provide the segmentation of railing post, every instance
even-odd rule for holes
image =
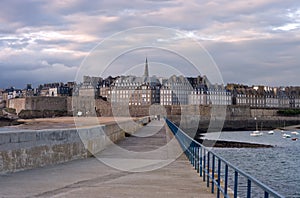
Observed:
[[[209,183],[210,179],[209,180],[210,175],[209,171],[210,167],[210,151],[208,151],[207,156],[207,187],[209,187]]]
[[[221,182],[220,184],[221,176],[221,161],[218,157],[218,174],[217,172],[218,176],[218,180],[217,184],[218,182],[217,194],[217,198],[221,197],[220,196],[220,189],[221,185],[220,187]]]
[[[189,153],[188,151],[189,155],[189,160],[192,165],[191,149],[191,144],[188,145],[188,149]]]
[[[190,145],[186,145],[186,149],[187,155],[189,162],[191,162],[190,151]]]
[[[211,192],[214,193],[214,183],[215,179],[214,175],[215,171],[215,156],[212,152],[212,185]]]
[[[199,159],[200,163],[199,161],[200,167],[200,171],[199,169],[200,175],[201,178],[202,176],[202,169],[203,165],[202,160],[203,158],[202,155],[203,157],[202,152],[202,147],[200,147],[200,161]]]
[[[192,142],[193,148],[192,146],[193,150],[193,166],[196,170],[196,146],[194,142]]]
[[[247,198],[251,198],[251,181],[249,178],[247,181]]]
[[[196,148],[196,157],[195,155],[196,161],[196,169],[198,174],[199,172],[199,145],[197,145]]]
[[[264,194],[264,198],[269,198],[269,193],[265,191]]]
[[[224,198],[227,197],[228,191],[228,166],[229,165],[225,164],[225,174],[224,189]]]
[[[238,182],[238,173],[239,172],[235,171],[234,180],[234,198],[237,198]]]
[[[193,142],[191,142],[190,145],[190,152],[191,160],[190,158],[192,166],[194,166],[193,157]]]
[[[206,179],[206,149],[203,149],[203,181],[207,180]]]

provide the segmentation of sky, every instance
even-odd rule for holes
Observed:
[[[122,31],[143,26],[152,26],[172,29],[180,32],[181,38],[192,39],[204,48],[217,66],[224,83],[241,83],[250,85],[293,86],[300,86],[300,0],[241,0],[237,1],[221,0],[208,1],[204,0],[131,0],[130,2],[121,0],[104,0],[89,2],[82,0],[54,0],[50,1],[42,0],[2,0],[0,10],[0,88],[5,88],[13,86],[23,89],[28,82],[36,86],[44,83],[73,81],[78,77],[78,73],[89,56],[99,45],[102,50],[110,53],[111,47],[121,47],[123,43],[110,41],[108,46],[100,44]],[[147,55],[151,74],[155,75],[172,74],[165,68],[172,67],[176,70],[187,69],[178,59],[171,56],[174,47],[186,48],[186,45],[173,39],[173,45],[169,45],[166,53],[153,49],[147,50],[143,49],[137,50],[122,61],[114,61],[115,66],[110,68],[109,73],[90,71],[89,75],[120,75],[127,74],[125,65],[140,65],[139,73],[143,73],[143,64]],[[159,31],[150,35],[158,41],[163,41]],[[191,69],[182,73],[186,75],[199,75]],[[135,40],[135,34],[132,35],[123,39]],[[206,75],[206,70],[200,68],[200,75]],[[161,69],[151,71],[151,64]],[[99,61],[98,67],[104,67]],[[192,52],[195,58],[197,53]],[[191,52],[195,48],[189,48]],[[134,58],[135,62],[130,63]]]

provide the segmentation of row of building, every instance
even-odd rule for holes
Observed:
[[[12,88],[0,91],[0,101],[15,98],[38,96],[58,97],[59,96],[77,96],[101,98],[108,101],[113,104],[119,104],[134,105],[138,106],[143,105],[159,104],[164,105],[244,105],[263,108],[267,107],[280,108],[300,108],[300,87],[277,87],[255,86],[250,87],[245,85],[236,84],[218,85],[212,85],[206,76],[191,77],[177,76],[174,75],[169,78],[165,78],[149,77],[148,62],[146,58],[146,60],[143,76],[139,77],[135,76],[124,76],[110,77],[106,78],[85,76],[83,78],[83,82],[76,84],[75,82],[61,83],[53,83],[41,85],[34,89],[29,85],[23,90]]]
[[[249,86],[237,84],[218,85],[214,85],[208,80],[206,76],[191,77],[177,76],[174,75],[169,78],[165,78],[149,77],[148,65],[147,58],[146,60],[144,74],[142,77],[130,76],[122,76],[112,79],[112,77],[99,81],[98,85],[99,91],[94,93],[99,93],[99,96],[105,98],[112,103],[125,103],[131,105],[149,105],[153,104],[170,105],[244,105],[254,107],[295,108],[300,108],[300,87],[278,87],[256,86],[249,87]],[[89,82],[84,82],[84,84],[89,84]]]
[[[36,88],[32,88],[32,84],[27,84],[26,88],[22,89],[19,89],[12,87],[2,90],[0,88],[0,99],[4,100],[8,101],[7,100],[15,98],[20,98],[38,96],[51,96],[55,97],[60,96],[71,96],[74,88],[76,84],[75,82],[69,82],[65,84],[63,83],[51,83],[40,85]]]

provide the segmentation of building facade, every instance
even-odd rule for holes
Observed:
[[[232,103],[232,97],[231,92],[227,91],[222,85],[216,85],[212,87],[209,87],[209,88],[203,85],[202,87],[194,89],[188,97],[188,104],[193,105],[231,105]]]
[[[188,103],[188,96],[193,90],[193,88],[189,81],[183,76],[177,76],[173,75],[166,81],[164,83],[161,87],[160,92],[160,104],[163,105],[187,105]]]
[[[109,101],[113,104],[136,105],[149,105],[159,103],[160,99],[160,91],[161,85],[159,81],[156,77],[149,77],[148,61],[146,57],[144,72],[143,77],[129,76],[121,76],[116,79],[111,85],[110,90],[104,89],[102,93],[100,90],[101,95],[106,96],[106,93]]]

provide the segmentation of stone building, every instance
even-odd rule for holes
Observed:
[[[252,107],[265,108],[287,108],[291,106],[290,103],[290,99],[286,94],[284,90],[285,89],[280,88],[263,86],[254,86],[252,87],[242,87],[236,88],[232,91],[233,95],[233,104],[236,105],[244,105]]]
[[[160,99],[159,91],[161,85],[159,81],[156,77],[149,77],[148,64],[147,57],[146,59],[144,73],[143,77],[129,76],[122,76],[118,77],[112,85],[107,95],[108,99],[112,104],[135,105],[149,105],[159,103]]]
[[[209,104],[207,94],[207,88],[203,87],[199,87],[195,89],[191,92],[192,93],[188,95],[188,104],[193,105],[205,105]]]
[[[4,108],[5,106],[5,101],[3,99],[3,94],[4,90],[0,89],[0,108]]]
[[[291,86],[289,87],[285,87],[284,90],[286,94],[290,101],[290,105],[288,105],[292,108],[300,108],[300,87],[298,86]]]
[[[3,96],[4,90],[2,89],[0,89],[0,100],[3,100]]]
[[[249,88],[247,89],[236,90],[235,99],[235,104],[238,105],[244,105],[254,107],[265,107],[266,105],[265,97],[264,94],[259,94],[256,90]]]
[[[41,87],[43,88],[39,89],[39,94],[37,95],[42,96],[49,96],[50,94],[49,88],[50,89],[49,87]]]
[[[27,84],[25,89],[22,90],[22,96],[25,97],[30,97],[38,95],[37,94],[36,89],[33,89],[31,84]]]
[[[42,85],[39,86],[38,91],[30,90],[32,89],[28,89],[24,90],[28,93],[33,92],[35,93],[33,95],[43,96],[59,97],[62,96],[71,96],[73,90],[76,85],[76,83],[74,82],[68,82],[65,84],[61,82],[59,83],[49,83]],[[32,96],[32,95],[28,95],[28,96]]]
[[[21,89],[17,89],[13,87],[6,89],[3,91],[2,92],[2,100],[5,101],[6,101],[6,107],[10,107],[8,105],[8,101],[15,98],[19,98],[23,97],[22,92],[22,90]]]
[[[232,103],[232,97],[231,92],[230,92],[223,87],[225,86],[220,85],[208,86],[202,85],[194,89],[188,97],[189,101],[188,104],[193,105],[211,105],[209,104],[216,105],[231,105]]]
[[[65,86],[58,86],[60,87],[49,88],[49,96],[55,97],[62,96],[68,96],[70,95],[70,91],[69,87]]]
[[[115,82],[117,78],[120,78],[118,77],[112,77],[110,76],[108,77],[101,82],[99,87],[100,89],[100,93],[99,91],[100,97],[101,98],[105,100],[107,100],[109,97],[111,87]]]
[[[167,81],[162,84],[160,91],[160,104],[163,105],[187,105],[188,103],[188,96],[193,90],[193,88],[189,81],[183,76],[178,76],[172,75]]]
[[[209,104],[216,105],[231,105],[232,103],[232,96],[230,92],[225,89],[223,85],[214,85],[216,86],[209,87],[207,91],[207,95],[208,95],[207,101]]]

